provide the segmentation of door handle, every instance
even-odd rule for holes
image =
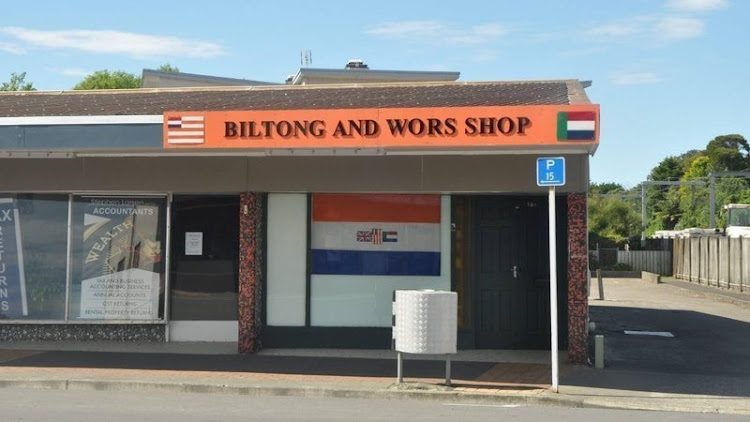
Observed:
[[[518,268],[515,264],[511,269],[513,273],[513,278],[518,278]]]

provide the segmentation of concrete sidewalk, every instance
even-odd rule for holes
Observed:
[[[597,332],[605,335],[605,370],[565,365],[565,354],[561,352],[561,377],[559,393],[550,392],[549,351],[463,350],[452,358],[452,387],[443,386],[444,366],[443,357],[407,355],[404,368],[405,384],[395,385],[396,365],[395,352],[387,350],[264,350],[253,356],[236,355],[237,343],[130,343],[64,342],[0,343],[0,386],[8,387],[83,390],[128,390],[221,393],[255,395],[412,399],[491,404],[537,405],[750,414],[750,306],[742,298],[717,299],[716,294],[688,285],[650,284],[637,279],[605,279],[606,301],[590,300],[590,313]],[[623,330],[670,331],[675,338],[626,335]]]
[[[750,398],[671,393],[667,394],[626,389],[628,376],[642,381],[643,374],[596,370],[586,367],[570,367],[564,365],[560,393],[549,392],[549,365],[538,361],[546,358],[544,353],[486,351],[466,353],[452,363],[453,386],[443,386],[443,361],[409,358],[405,363],[405,385],[395,385],[395,360],[391,351],[267,351],[263,354],[250,356],[205,353],[212,348],[205,345],[201,354],[112,351],[95,351],[52,351],[23,349],[5,343],[0,353],[0,387],[81,390],[198,392],[252,395],[286,395],[291,396],[413,399],[473,403],[527,405],[557,405],[561,406],[750,414]],[[606,379],[620,380],[607,386]],[[44,349],[43,343],[37,343],[35,349]],[[659,378],[661,383],[669,383],[670,379]],[[499,362],[501,355],[506,362]],[[512,360],[527,360],[520,363]]]

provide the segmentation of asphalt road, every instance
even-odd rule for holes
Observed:
[[[722,299],[708,293],[667,284],[652,284],[636,279],[611,279],[604,279],[605,300],[590,300],[590,320],[596,323],[595,334],[603,334],[605,341],[605,378],[594,371],[578,371],[562,381],[570,385],[665,393],[694,394],[716,396],[750,397],[750,305]],[[675,337],[665,337],[625,334],[625,330],[661,332],[670,332]],[[594,279],[592,297],[598,297],[597,283]]]
[[[614,369],[666,372],[685,374],[720,375],[748,378],[750,385],[750,307],[726,302],[695,292],[664,284],[656,285],[630,279],[605,279],[606,301],[590,301],[590,317],[597,325],[597,332],[605,335],[605,341],[607,366]],[[674,334],[673,338],[631,335],[624,334],[624,330],[668,332]]]
[[[0,390],[2,401],[0,420],[6,422],[25,421],[44,421],[67,422],[100,420],[110,422],[124,422],[263,421],[466,421],[478,422],[498,420],[576,422],[620,422],[653,421],[663,422],[720,421],[724,422],[747,421],[747,416],[653,412],[549,407],[512,407],[497,405],[473,405],[444,403],[429,401],[374,400],[284,397],[255,397],[213,394],[187,394],[152,392],[78,391],[23,390],[7,388]]]

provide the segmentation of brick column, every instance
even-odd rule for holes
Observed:
[[[585,193],[572,193],[567,196],[568,214],[568,329],[569,336],[568,359],[570,363],[579,364],[586,364],[588,360],[588,341],[587,328],[588,306],[588,262],[587,239],[587,199]]]
[[[239,336],[238,351],[242,354],[254,353],[261,348],[260,338],[262,325],[262,297],[261,293],[263,272],[263,246],[262,242],[263,208],[262,193],[243,193],[240,197],[240,252],[238,308]]]

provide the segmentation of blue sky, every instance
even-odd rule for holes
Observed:
[[[281,82],[300,68],[300,50],[312,51],[312,67],[341,68],[349,58],[361,58],[374,69],[459,70],[463,81],[574,78],[594,81],[587,91],[592,101],[601,104],[601,146],[591,162],[591,181],[615,181],[631,186],[642,180],[663,157],[702,147],[719,134],[739,133],[750,139],[750,0],[584,0],[464,1],[458,2],[381,0],[377,2],[241,1],[121,2],[116,5],[99,1],[28,1],[4,8],[0,21],[0,80],[8,80],[11,72],[24,72],[39,90],[69,89],[87,74],[100,69],[121,70],[134,73],[169,62],[185,72]]]

